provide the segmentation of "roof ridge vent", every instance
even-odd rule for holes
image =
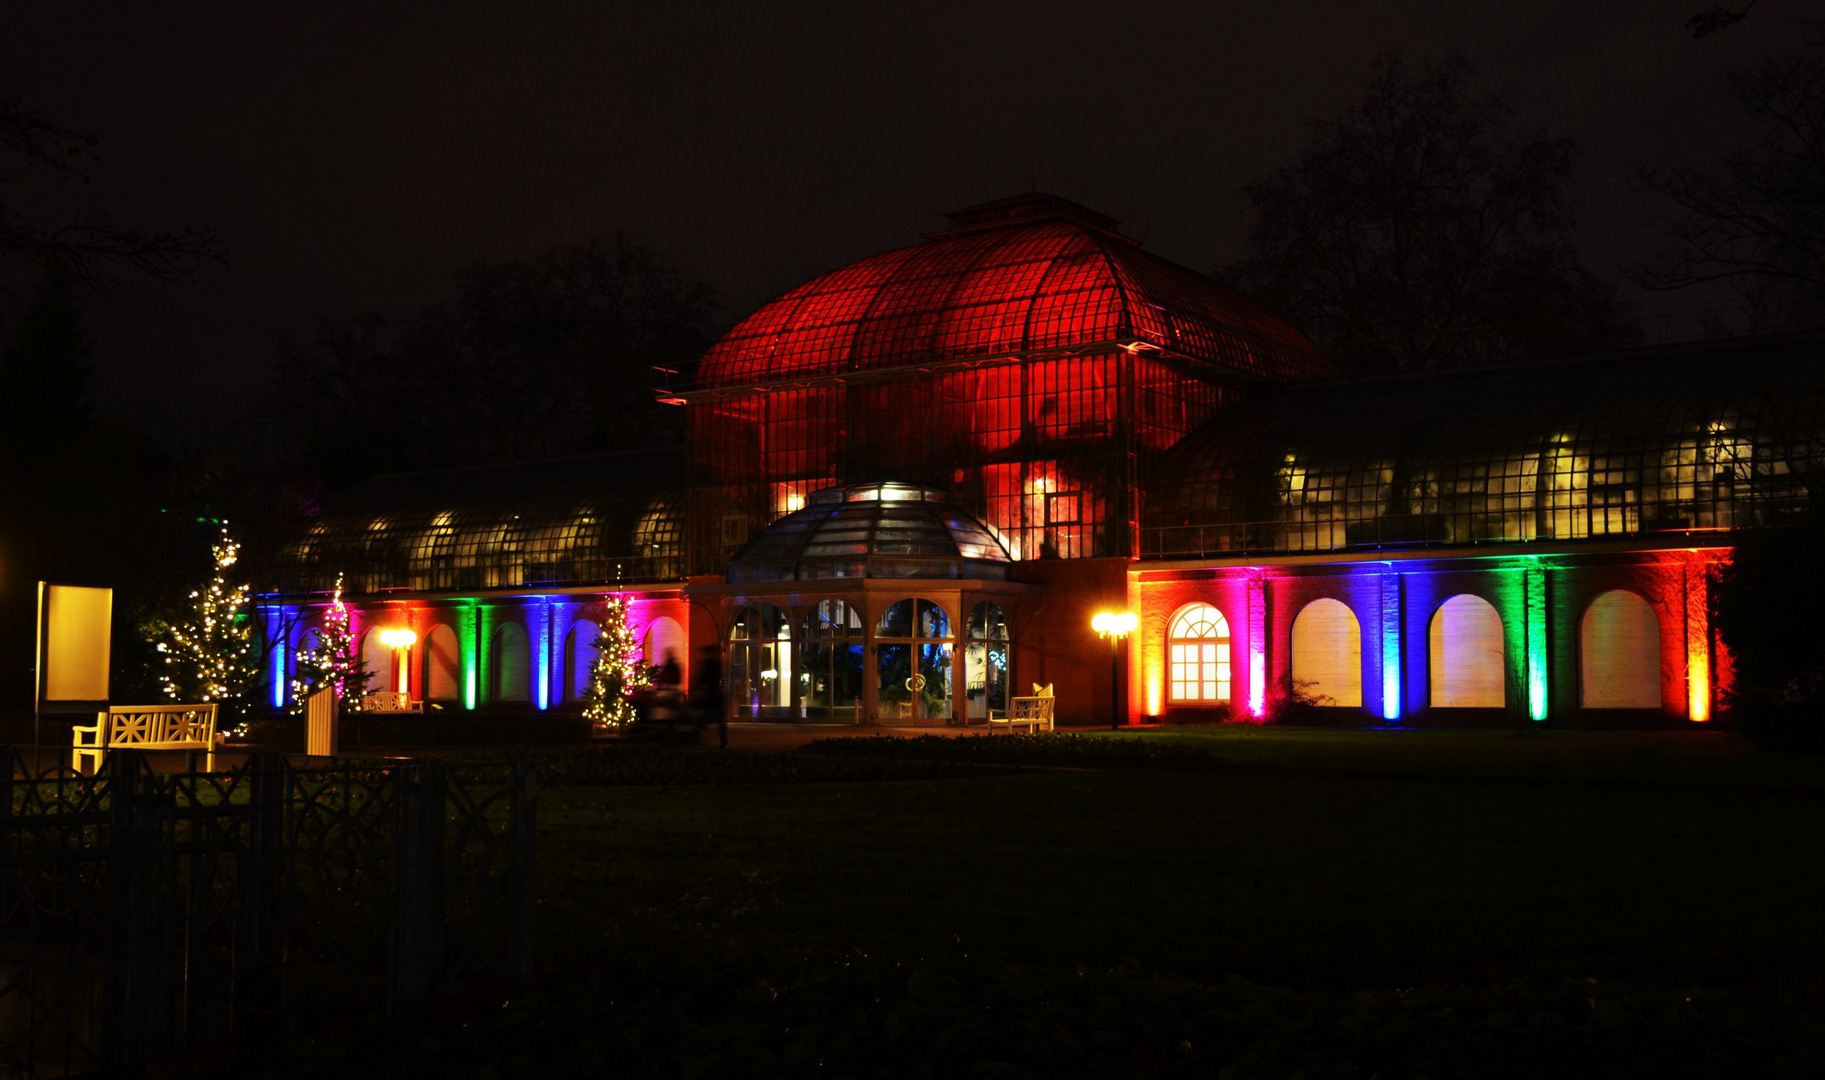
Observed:
[[[1012,195],[972,202],[954,209],[942,209],[945,200],[919,204],[921,235],[930,241],[992,229],[1018,227],[1051,220],[1068,220],[1138,245],[1144,244],[1146,228],[1145,218],[1124,205],[1075,185],[1066,185],[1075,189],[1069,196],[1038,188]]]

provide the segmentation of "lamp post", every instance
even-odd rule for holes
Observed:
[[[1138,618],[1130,612],[1106,612],[1096,614],[1092,620],[1092,629],[1111,642],[1111,683],[1112,703],[1111,730],[1119,729],[1121,714],[1119,684],[1119,653],[1121,641],[1138,626]]]
[[[382,629],[380,633],[380,642],[394,650],[397,678],[396,682],[397,692],[409,701],[409,649],[416,641],[416,634],[408,629]]]

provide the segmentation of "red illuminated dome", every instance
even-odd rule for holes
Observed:
[[[731,387],[921,364],[1016,356],[1061,349],[1082,353],[1156,349],[1168,359],[1212,365],[1231,377],[1280,381],[1334,375],[1332,363],[1303,335],[1243,296],[1189,269],[1151,255],[1113,230],[1116,221],[1052,196],[1035,193],[950,214],[951,227],[923,243],[864,259],[810,281],[749,315],[707,353],[696,374],[698,387]]]

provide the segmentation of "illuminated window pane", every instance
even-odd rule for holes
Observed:
[[[1187,608],[1173,620],[1168,645],[1170,673],[1170,696],[1173,701],[1227,701],[1230,695],[1229,630],[1225,616],[1209,605],[1199,604]]]

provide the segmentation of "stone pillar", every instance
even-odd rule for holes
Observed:
[[[1267,578],[1261,570],[1250,570],[1247,582],[1247,616],[1245,661],[1247,666],[1248,706],[1250,718],[1259,721],[1265,716],[1268,685],[1268,611]]]
[[[1377,629],[1377,645],[1381,658],[1381,714],[1385,722],[1398,722],[1405,713],[1404,686],[1404,584],[1400,575],[1387,566],[1380,578],[1380,623]]]
[[[1535,561],[1524,573],[1525,640],[1525,681],[1528,718],[1537,722],[1546,720],[1550,713],[1550,690],[1549,679],[1550,659],[1549,636],[1548,572]]]
[[[1685,661],[1687,694],[1687,718],[1694,722],[1706,722],[1710,719],[1713,697],[1711,666],[1710,631],[1708,617],[1708,567],[1702,556],[1695,553],[1684,564]]]

